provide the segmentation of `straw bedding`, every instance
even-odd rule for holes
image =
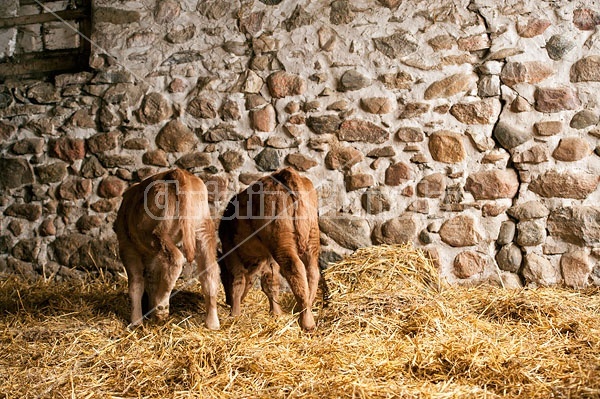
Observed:
[[[438,280],[437,270],[421,251],[407,246],[381,246],[362,249],[325,271],[331,297],[327,307],[317,302],[318,330],[312,334],[301,333],[294,316],[269,317],[266,297],[255,289],[243,305],[243,317],[231,319],[225,306],[219,307],[222,329],[216,333],[203,328],[203,301],[197,284],[185,288],[171,299],[171,319],[165,324],[149,324],[130,332],[125,327],[129,312],[125,281],[91,281],[83,283],[27,283],[12,278],[0,281],[0,397],[115,398],[159,397],[163,398],[276,397],[331,398],[336,397],[402,397],[406,398],[495,397],[549,398],[600,397],[600,294],[597,290],[576,291],[552,289],[510,291],[488,286],[476,288],[448,287]],[[292,309],[294,300],[288,295],[282,299],[284,309]]]

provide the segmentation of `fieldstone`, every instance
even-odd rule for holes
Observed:
[[[418,117],[428,112],[431,108],[430,104],[424,103],[415,103],[411,102],[404,105],[404,108],[398,117],[400,119],[410,119]]]
[[[217,112],[218,108],[215,100],[211,98],[205,97],[194,97],[188,104],[186,109],[189,114],[198,119],[212,119],[217,117]]]
[[[589,260],[587,253],[581,250],[566,253],[561,257],[560,264],[563,278],[566,285],[572,288],[579,289],[584,288],[588,286],[588,279],[593,268],[592,264]]]
[[[547,226],[550,236],[556,237],[566,242],[580,246],[592,246],[600,244],[600,208],[589,206],[574,206],[572,207],[562,207],[552,211],[547,221]]]
[[[473,74],[455,74],[433,83],[425,90],[424,99],[429,100],[439,98],[447,98],[457,94],[471,90],[474,87],[477,80],[477,76]]]
[[[270,104],[269,104],[263,108],[256,110],[250,111],[250,116],[252,123],[252,127],[256,130],[260,132],[271,132],[275,130],[276,124],[276,115],[275,108]]]
[[[461,122],[467,124],[489,124],[494,123],[500,112],[500,102],[495,99],[484,99],[486,100],[468,103],[461,103],[453,105],[450,109],[450,113]]]
[[[573,64],[570,71],[570,78],[571,82],[577,82],[600,81],[600,56],[593,55],[593,56],[584,57]]]
[[[212,20],[217,20],[222,18],[226,16],[230,11],[231,4],[227,2],[223,2],[219,0],[209,1],[198,2],[196,9],[200,14]]]
[[[82,177],[89,179],[95,178],[105,175],[106,171],[98,159],[94,156],[91,156],[83,160],[80,172]],[[58,181],[62,180],[66,174],[66,165],[65,168],[65,172],[64,176],[60,170],[60,169],[51,173],[58,173],[55,175],[57,179],[59,175],[62,176],[60,180],[55,180]],[[63,167],[57,166],[58,169]],[[55,182],[54,180],[47,182]],[[52,165],[57,165],[56,163]]]
[[[240,173],[238,179],[241,183],[245,185],[249,185],[253,183],[259,179],[263,176],[262,174],[250,173]]]
[[[435,173],[423,177],[416,187],[418,197],[436,198],[440,198],[445,192],[446,188],[445,176],[440,173]]]
[[[547,258],[534,253],[530,253],[525,256],[524,266],[522,274],[527,284],[534,284],[540,286],[550,286],[558,284],[561,280],[560,273],[550,262]]]
[[[0,190],[16,188],[26,184],[30,184],[34,182],[33,170],[29,164],[25,159],[17,158],[6,158],[2,157],[0,160],[0,169],[3,173],[0,173]]]
[[[543,243],[546,237],[546,233],[545,224],[537,220],[528,220],[524,221],[520,221],[517,225],[517,233],[516,244],[523,247],[531,246],[535,246],[539,245]]]
[[[330,22],[335,25],[348,24],[352,22],[355,18],[355,14],[352,8],[352,3],[348,0],[336,0],[331,3],[330,18]]]
[[[595,28],[600,22],[600,14],[590,9],[584,8],[579,8],[573,11],[573,22],[576,27],[581,30],[588,31],[596,30]]]
[[[19,220],[12,220],[8,225],[8,231],[12,232],[12,234],[16,237],[20,236],[24,229],[24,223]]]
[[[576,92],[572,89],[567,87],[557,88],[544,88],[538,87],[534,93],[535,103],[535,109],[540,112],[551,113],[560,112],[566,110],[573,110],[580,107],[581,103]]]
[[[167,152],[186,152],[192,150],[196,145],[196,138],[194,134],[185,124],[178,120],[172,120],[165,125],[159,132],[156,137],[156,143],[159,148]]]
[[[108,239],[93,239],[85,243],[76,250],[69,258],[69,266],[75,268],[88,271],[107,270],[111,272],[121,272],[123,268],[122,264],[119,258],[118,243],[115,237]]]
[[[478,96],[483,98],[490,97],[496,97],[501,94],[501,90],[500,77],[496,75],[485,75],[480,78],[478,85]]]
[[[439,232],[441,240],[452,247],[460,247],[476,245],[481,240],[481,236],[477,230],[476,231],[475,221],[471,216],[465,215],[459,215],[444,222],[441,227]]]
[[[196,33],[196,29],[195,25],[191,24],[192,25],[180,26],[170,30],[165,37],[166,41],[172,44],[181,44],[186,42],[190,40],[194,37]]]
[[[27,97],[35,102],[39,104],[53,104],[59,102],[62,98],[59,91],[52,83],[44,82],[40,82],[31,87],[27,92]]]
[[[512,102],[510,106],[510,111],[517,113],[527,112],[531,111],[531,105],[527,100],[520,96],[517,96]]]
[[[282,71],[278,71],[270,75],[267,79],[267,83],[272,97],[277,98],[283,98],[288,96],[301,95],[306,91],[307,87],[306,81],[299,76]]]
[[[84,199],[90,196],[92,192],[92,181],[89,179],[84,179],[72,177],[65,181],[59,186],[58,193],[60,198],[66,200],[71,200]]]
[[[319,41],[319,46],[322,50],[327,51],[332,51],[334,48],[337,41],[337,34],[329,27],[324,26],[320,28],[317,33]]]
[[[239,152],[234,150],[229,150],[219,155],[219,159],[223,166],[226,172],[230,172],[241,167],[244,163],[244,159],[243,154]]]
[[[86,243],[92,238],[82,234],[75,233],[75,234],[64,235],[56,238],[50,245],[50,247],[53,251],[54,256],[54,260],[55,260],[62,265],[69,266],[69,260],[72,254],[74,254],[77,250],[79,248]]]
[[[385,146],[383,147],[378,147],[372,150],[367,153],[367,157],[377,158],[382,157],[392,157],[396,155],[394,148],[391,146]]]
[[[117,131],[107,133],[100,133],[93,136],[87,139],[87,144],[89,151],[95,154],[98,153],[112,150],[117,148],[120,133]]]
[[[561,139],[558,145],[552,154],[553,157],[559,161],[570,162],[578,161],[590,155],[592,151],[586,139],[578,137],[567,137]]]
[[[212,143],[216,142],[227,141],[225,140],[233,141],[237,141],[246,139],[247,137],[237,131],[233,125],[225,124],[220,124],[210,129],[205,133],[203,137],[204,141]]]
[[[409,89],[413,86],[414,82],[414,78],[408,73],[403,71],[396,72],[398,73],[384,74],[379,76],[378,79],[380,81],[384,84],[387,89],[394,90]]]
[[[386,169],[385,174],[385,184],[391,186],[398,186],[404,183],[412,178],[411,169],[409,165],[403,162],[397,162],[399,163],[392,164]]]
[[[465,279],[472,277],[483,272],[488,261],[480,254],[476,252],[472,251],[465,251],[458,254],[454,259],[453,266],[454,268],[453,272],[458,278]]]
[[[550,20],[545,19],[535,18],[535,17],[528,20],[526,24],[521,23],[517,22],[516,30],[519,36],[526,38],[531,38],[542,34],[551,24]]]
[[[335,212],[329,212],[319,218],[319,227],[322,233],[326,234],[330,238],[344,248],[355,250],[362,247],[366,247],[371,244],[370,235],[370,229],[367,221],[363,218],[356,217],[348,214]]]
[[[13,204],[8,207],[4,212],[5,215],[8,216],[20,218],[32,221],[38,220],[42,213],[41,205],[37,204],[29,203],[25,203],[23,204]]]
[[[134,138],[126,140],[123,144],[123,148],[125,149],[134,150],[145,150],[149,147],[150,143],[148,139],[144,138]]]
[[[252,150],[257,149],[263,146],[263,142],[261,138],[257,135],[254,135],[245,140],[245,149],[248,150]]]
[[[507,220],[502,222],[496,242],[499,245],[504,245],[508,244],[512,242],[515,236],[516,229],[516,225],[513,221]]]
[[[11,124],[0,121],[0,143],[2,143],[8,141],[16,131],[16,126],[15,126]]]
[[[95,212],[102,213],[108,213],[117,210],[120,200],[119,198],[114,198],[110,199],[101,199],[91,204],[89,208]]]
[[[13,144],[11,150],[15,154],[19,155],[32,154],[39,154],[43,152],[44,140],[40,138],[28,138],[17,141]]]
[[[242,41],[226,41],[222,46],[223,50],[231,54],[239,56],[244,56],[249,54],[249,49],[247,43]],[[246,76],[250,78],[250,83],[247,78],[246,83],[248,86],[253,88],[251,92],[255,92],[259,79],[260,81],[260,86],[262,86],[262,80],[252,70],[248,70]],[[254,74],[250,77],[250,74],[250,73]]]
[[[349,170],[356,164],[364,160],[364,156],[362,152],[352,147],[335,146],[327,154],[325,158],[325,165],[328,169],[335,170],[345,171]]]
[[[167,153],[160,149],[156,150],[152,150],[147,152],[143,154],[142,158],[142,162],[146,165],[150,165],[167,167],[170,165],[167,157]]]
[[[306,125],[314,132],[318,134],[336,133],[339,131],[342,121],[339,116],[335,115],[323,115],[321,116],[310,116],[306,121]]]
[[[546,144],[538,144],[513,156],[513,162],[517,164],[521,163],[534,164],[538,164],[549,160],[550,154],[548,148]]]
[[[522,255],[521,251],[518,246],[511,243],[503,246],[498,252],[495,259],[498,265],[501,270],[506,271],[513,273],[517,273],[521,267],[522,261]]]
[[[529,201],[522,204],[514,206],[508,209],[507,213],[512,217],[520,221],[524,221],[534,219],[538,219],[547,217],[550,213],[547,207],[538,201]]]
[[[295,153],[291,153],[286,158],[286,162],[297,170],[300,171],[305,171],[309,169],[318,165],[317,161],[301,154]]]
[[[48,218],[50,219],[45,219],[40,225],[38,229],[38,231],[41,237],[44,237],[56,235],[57,229],[56,231],[56,227],[54,223],[54,219]]]
[[[519,187],[519,181],[516,172],[511,168],[506,170],[493,170],[477,172],[469,175],[466,182],[465,189],[470,192],[476,200],[491,200],[503,198],[512,198],[517,194]]]
[[[223,102],[223,104],[219,110],[219,114],[222,120],[226,121],[236,121],[241,119],[241,112],[237,103],[234,100],[228,99]]]
[[[424,133],[420,128],[412,127],[403,127],[398,129],[396,136],[401,142],[420,142],[424,141],[425,137]]]
[[[592,174],[586,173],[568,171],[560,172],[554,170],[550,170],[535,178],[529,185],[529,190],[545,198],[562,198],[585,199],[589,195],[596,190],[600,181],[600,176]]]
[[[371,80],[367,77],[355,70],[347,70],[341,77],[338,84],[338,89],[343,92],[359,90],[368,86],[371,85]]]
[[[96,215],[84,215],[78,219],[76,223],[76,226],[79,232],[84,233],[101,226],[103,222],[102,218]]]
[[[498,141],[501,146],[508,150],[518,146],[530,140],[532,136],[529,132],[523,131],[512,126],[505,122],[498,122],[495,127],[493,133],[494,138]]]
[[[457,40],[453,36],[449,35],[438,35],[428,40],[428,44],[432,47],[432,49],[436,51],[445,50],[450,50],[453,46],[457,44]]]
[[[590,126],[595,125],[600,121],[599,116],[594,112],[590,110],[582,110],[573,116],[570,123],[570,127],[577,129],[584,129]]]
[[[198,152],[193,152],[184,155],[175,162],[177,166],[183,169],[189,169],[206,167],[211,165],[211,158],[209,154]]]
[[[576,44],[570,40],[563,36],[559,34],[555,34],[549,38],[549,39],[546,43],[546,50],[550,59],[557,61],[562,59],[568,52],[575,48]]]
[[[373,176],[369,174],[354,174],[350,175],[345,175],[345,183],[346,191],[354,191],[359,189],[373,186],[374,182]]]
[[[172,116],[172,108],[167,99],[162,94],[155,92],[146,95],[139,110],[138,117],[142,123],[149,124],[155,124],[168,119]]]
[[[57,139],[50,141],[49,145],[50,155],[52,156],[71,163],[79,159],[83,159],[85,155],[85,144],[84,140],[75,138],[67,137],[62,137]]]
[[[124,193],[127,188],[127,183],[115,176],[108,176],[99,183],[98,188],[98,196],[101,198],[115,198],[120,197]]]
[[[542,122],[535,122],[534,126],[535,133],[541,136],[550,136],[562,133],[562,121],[544,121]]]
[[[314,15],[306,11],[299,5],[297,5],[289,19],[284,22],[284,25],[287,31],[290,32],[300,27],[313,24],[315,20]]]
[[[363,208],[367,213],[372,214],[378,214],[382,212],[388,212],[391,208],[391,202],[387,195],[382,191],[380,187],[370,187],[362,194],[361,199],[361,204]]]
[[[361,99],[361,108],[365,111],[369,113],[376,114],[388,114],[394,110],[394,104],[389,98],[385,97],[373,97],[369,98],[365,98]]]
[[[429,204],[428,200],[424,199],[418,199],[414,201],[406,208],[407,211],[412,212],[421,213],[427,215],[428,215],[430,211]],[[427,242],[424,243],[430,243],[431,241]]]
[[[259,93],[263,85],[263,81],[255,72],[251,70],[247,70],[242,77],[243,83],[241,87],[241,91],[245,93]]]
[[[439,131],[432,134],[429,138],[429,143],[428,145],[431,155],[435,161],[446,163],[457,163],[461,162],[465,159],[466,153],[462,141],[462,137],[458,134],[447,131]]]
[[[490,39],[487,33],[481,33],[483,34],[474,35],[466,37],[458,38],[457,42],[459,50],[472,52],[480,50],[489,49],[491,45]]]
[[[87,129],[88,128],[92,129],[96,127],[96,123],[94,119],[94,115],[92,113],[91,109],[84,108],[78,110],[73,114],[65,125],[65,127],[75,127]]]
[[[267,105],[268,103],[265,98],[261,95],[257,94],[248,94],[244,97],[246,97],[246,108],[249,110],[258,109],[256,108],[261,108]]]
[[[40,240],[36,238],[32,238],[20,240],[12,249],[12,255],[16,258],[23,261],[28,262],[32,262],[36,261],[38,256],[40,252]]]
[[[258,169],[262,171],[274,171],[278,169],[281,165],[280,154],[278,150],[271,148],[264,148],[254,159]]]
[[[500,77],[503,83],[510,87],[513,87],[520,83],[536,84],[546,79],[554,74],[554,69],[547,64],[539,61],[531,61],[527,62],[508,62],[503,68]]]
[[[373,41],[376,49],[392,60],[396,60],[416,52],[418,49],[418,44],[409,32],[400,30],[390,36],[384,37],[374,38]]]
[[[337,133],[338,139],[344,141],[354,142],[358,141],[376,144],[381,144],[389,139],[389,132],[386,130],[368,121],[357,119],[353,119],[349,120],[346,120],[342,123],[338,132]]]
[[[400,216],[400,217],[388,220],[380,226],[375,228],[373,232],[373,244],[378,245],[383,244],[387,244],[391,245],[396,244],[413,243],[416,237],[418,228],[417,224],[412,216]]]

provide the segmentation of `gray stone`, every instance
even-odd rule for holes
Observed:
[[[556,35],[551,36],[546,43],[546,50],[548,55],[551,59],[556,61],[560,60],[570,51],[575,48],[576,44],[565,37],[559,34],[554,34]]]
[[[40,82],[31,87],[27,92],[27,97],[35,102],[39,104],[53,104],[58,102],[62,99],[59,91],[52,83],[44,82]]]
[[[274,171],[278,169],[281,165],[280,154],[278,150],[271,148],[266,148],[258,154],[254,159],[256,163],[258,169],[262,171]]]
[[[94,156],[91,156],[83,160],[80,172],[81,172],[81,176],[89,179],[92,178],[96,178],[104,175],[106,171],[98,159]],[[56,182],[62,180],[66,174],[66,164],[54,164],[50,165],[53,166],[51,171],[52,175],[47,176],[52,179],[44,182]],[[63,175],[62,171],[63,167],[65,172]],[[59,178],[61,176],[60,180],[54,180]]]
[[[339,81],[338,85],[338,89],[343,92],[359,90],[368,86],[371,84],[371,80],[355,70],[348,70],[342,75]]]
[[[566,242],[580,246],[594,246],[600,244],[600,207],[586,206],[574,206],[572,207],[563,207],[553,210],[548,218],[547,226],[550,236],[556,237]]]
[[[319,256],[319,266],[321,270],[327,269],[331,264],[333,264],[337,263],[343,259],[341,255],[334,251],[330,250],[322,250]]]
[[[325,234],[341,246],[348,249],[353,250],[371,245],[371,241],[369,237],[370,229],[367,221],[363,218],[356,217],[345,213],[330,212],[319,217],[319,225],[321,232]]]
[[[516,241],[517,245],[525,247],[528,246],[536,246],[542,244],[546,238],[546,231],[545,224],[537,220],[528,220],[524,221],[520,221],[517,225],[517,236]]]
[[[570,122],[570,127],[577,129],[584,129],[590,126],[595,125],[600,121],[598,114],[590,110],[582,110],[573,116]]]
[[[498,252],[495,259],[500,269],[506,271],[514,273],[518,272],[521,266],[522,262],[522,255],[521,251],[518,246],[511,243],[503,246]]]
[[[331,3],[330,22],[335,25],[348,24],[352,22],[355,18],[355,14],[352,8],[352,3],[348,0],[336,0]]]
[[[501,223],[499,234],[496,240],[497,245],[505,245],[511,243],[515,237],[516,225],[513,221],[508,220]]]
[[[303,26],[313,24],[315,20],[315,18],[312,14],[305,11],[303,7],[299,5],[297,5],[293,13],[284,23],[285,28],[289,32]]]
[[[530,140],[532,137],[531,133],[517,129],[505,122],[499,122],[495,127],[493,133],[494,138],[498,141],[501,146],[508,150],[516,147]]]
[[[393,60],[409,55],[417,51],[418,45],[412,36],[408,32],[400,30],[388,37],[384,37],[374,38],[373,41],[376,49],[388,57]]]
[[[334,115],[311,116],[307,119],[306,123],[309,128],[314,132],[318,134],[322,134],[335,133],[339,130],[342,121],[339,116],[334,114]]]
[[[113,272],[123,272],[123,266],[118,255],[118,243],[114,237],[110,239],[96,239],[90,240],[82,244],[69,258],[69,266],[78,269],[93,272],[100,270],[107,270]]]
[[[54,260],[55,260],[62,265],[69,266],[69,260],[71,256],[83,245],[89,241],[91,237],[81,234],[74,234],[64,235],[56,238],[50,245],[54,255]]]
[[[551,286],[560,283],[561,279],[560,274],[556,267],[553,266],[547,258],[533,253],[531,253],[526,255],[522,274],[527,284],[534,284],[537,286]]]

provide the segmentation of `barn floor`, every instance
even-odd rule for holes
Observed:
[[[420,252],[404,247],[376,247],[359,251],[327,272],[332,299],[326,309],[317,304],[318,330],[312,334],[301,333],[294,316],[287,315],[274,320],[267,314],[268,304],[260,291],[253,291],[244,305],[245,315],[233,321],[224,305],[219,310],[223,328],[216,333],[203,328],[203,301],[197,284],[172,297],[172,317],[165,325],[150,324],[131,332],[125,328],[129,310],[125,281],[50,284],[24,282],[10,278],[0,281],[0,398],[78,398],[289,397],[321,398],[340,397],[392,397],[419,398],[482,397],[562,398],[600,397],[600,292],[551,289],[509,291],[491,287],[471,288],[447,287],[436,281],[432,267]],[[294,303],[288,295],[283,304],[288,311]]]

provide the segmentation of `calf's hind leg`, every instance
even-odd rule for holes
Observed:
[[[273,260],[271,260],[262,267],[263,271],[261,278],[261,288],[269,300],[270,309],[270,313],[275,316],[281,315],[282,311],[279,304],[279,292],[280,288],[279,279],[279,265]]]
[[[307,331],[313,331],[316,326],[312,312],[312,304],[310,300],[310,293],[305,266],[296,254],[284,254],[278,253],[274,258],[280,266],[281,272],[288,282],[297,302],[297,307],[300,313],[299,320],[301,328]]]
[[[197,253],[196,260],[200,275],[200,279],[205,299],[206,312],[207,312],[205,323],[208,329],[215,330],[220,329],[220,324],[217,312],[217,299],[220,269],[216,261],[216,244],[214,236],[207,232],[204,232],[197,235],[196,244],[196,249]],[[212,226],[207,226],[207,230],[210,231]]]

